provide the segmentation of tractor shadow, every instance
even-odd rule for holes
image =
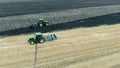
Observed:
[[[37,32],[43,32],[41,33],[56,31],[60,30],[64,30],[76,28],[83,27],[87,28],[88,27],[93,27],[103,25],[107,25],[120,24],[120,13],[116,13],[112,14],[106,15],[95,17],[84,19],[74,21],[62,23],[50,25],[47,27],[36,29],[30,29],[29,27],[25,27],[12,30],[11,30],[0,32],[0,36],[4,37],[9,36],[18,35],[23,34],[27,34]]]

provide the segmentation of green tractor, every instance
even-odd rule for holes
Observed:
[[[37,23],[39,27],[49,26],[47,25],[49,25],[48,21],[41,19],[39,19],[39,21]]]
[[[42,27],[40,28],[45,27],[49,25],[48,21],[43,19],[39,19],[37,23],[38,24],[33,24],[29,26],[30,29],[34,29],[38,28]]]
[[[28,44],[29,43],[32,45],[39,43],[44,43],[46,41],[52,41],[57,39],[57,36],[54,34],[49,34],[45,36],[43,36],[41,32],[35,33],[35,36],[34,37],[30,37],[28,40]]]
[[[44,43],[44,41],[45,41],[43,36],[42,33],[36,33],[34,37],[29,38],[28,42],[32,45],[39,43]]]

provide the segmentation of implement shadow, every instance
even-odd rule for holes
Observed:
[[[70,29],[74,28],[83,27],[93,27],[103,25],[109,25],[116,24],[120,24],[120,13],[116,13],[112,14],[106,15],[95,17],[90,18],[79,20],[78,20],[70,22],[56,24],[50,25],[47,27],[36,29],[32,29],[32,30],[28,27],[19,28],[17,29],[11,30],[0,32],[0,36],[4,37],[9,36],[17,35],[22,34],[26,34],[36,32],[42,32],[42,33],[55,31],[62,30]]]

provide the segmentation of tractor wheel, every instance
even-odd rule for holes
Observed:
[[[32,41],[32,42],[29,43],[32,45],[34,45],[36,43]]]
[[[44,43],[45,40],[44,39],[40,39],[39,41],[40,43]]]
[[[48,26],[50,24],[46,23],[45,25]]]
[[[43,27],[43,24],[41,23],[38,25],[41,27]]]

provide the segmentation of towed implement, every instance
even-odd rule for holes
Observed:
[[[39,32],[34,34],[36,35],[34,37],[30,37],[28,40],[28,42],[32,45],[39,43],[43,43],[47,41],[52,41],[57,39],[57,36],[54,34],[49,34],[45,36],[41,35],[43,34]]]

